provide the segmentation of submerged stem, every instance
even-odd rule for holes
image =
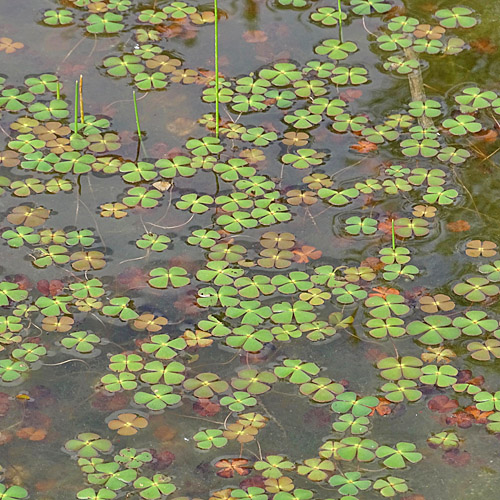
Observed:
[[[215,21],[214,19],[215,42],[215,102],[216,108],[215,112],[216,130],[216,137],[219,138],[219,75],[218,52],[218,11],[217,0],[214,0],[214,13]]]
[[[138,112],[136,94],[134,90],[133,93],[133,98],[135,117],[136,121],[137,133],[140,141],[142,140],[141,137],[141,132],[139,118]]]
[[[75,83],[75,87],[74,112],[74,133],[76,134],[78,131],[77,127],[78,115],[78,79]]]
[[[342,44],[343,42],[342,23],[342,15],[341,0],[338,0],[338,8],[339,26],[339,39]]]
[[[80,75],[79,84],[79,92],[80,112],[80,116],[81,124],[84,124],[84,116],[83,97],[83,77],[84,76]]]

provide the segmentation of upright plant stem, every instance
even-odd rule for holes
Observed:
[[[216,132],[216,137],[219,138],[219,75],[218,52],[218,13],[217,0],[214,0],[214,12],[215,20],[214,24],[215,32],[215,98],[216,108],[215,112]]]
[[[75,90],[74,109],[74,133],[76,134],[78,131],[77,127],[78,117],[78,90],[79,86],[78,83],[78,79],[75,83]]]
[[[338,7],[339,25],[339,39],[341,43],[343,43],[342,24],[342,15],[341,0],[338,0]]]
[[[139,119],[137,104],[136,95],[135,91],[133,91],[133,99],[135,115],[137,131],[139,141],[142,141],[141,134],[140,124]]]
[[[394,219],[392,219],[391,223],[392,229],[391,234],[392,232],[392,247],[393,251],[394,251],[396,247],[395,244],[395,234],[394,223]]]
[[[84,116],[83,97],[83,77],[84,76],[80,75],[79,84],[79,91],[80,111],[80,116],[81,124],[84,124]]]
[[[56,83],[56,99],[59,100],[60,100],[60,84],[58,80]]]

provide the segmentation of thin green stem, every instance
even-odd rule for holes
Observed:
[[[80,111],[80,115],[81,123],[83,126],[84,122],[84,115],[83,96],[83,77],[84,76],[80,75],[79,84],[79,91]]]
[[[133,99],[135,115],[137,131],[139,141],[142,141],[141,135],[141,131],[139,119],[137,104],[136,95],[135,91],[133,91]]]
[[[215,112],[216,132],[216,137],[219,138],[219,73],[218,50],[218,11],[217,0],[214,0],[214,13],[215,21],[214,19],[215,39],[215,102],[216,108]]]
[[[75,98],[74,103],[75,101],[74,108],[74,129],[75,135],[78,131],[78,96],[79,84],[78,79],[75,83]]]
[[[59,100],[60,100],[60,84],[58,80],[56,83],[56,99]]]
[[[339,25],[339,38],[341,43],[343,43],[342,26],[342,15],[341,0],[338,0],[338,7]]]
[[[394,219],[390,222],[392,222],[391,226],[392,232],[391,230],[392,236],[392,247],[393,251],[394,251],[396,247],[395,244],[395,234],[394,223]]]

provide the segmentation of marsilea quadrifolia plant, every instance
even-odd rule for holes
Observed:
[[[427,73],[469,47],[467,29],[478,24],[478,16],[469,7],[444,8],[412,18],[401,5],[381,0],[355,0],[339,6],[304,0],[279,0],[261,8],[301,13],[315,36],[304,61],[276,60],[240,76],[226,73],[215,79],[213,71],[190,66],[190,54],[173,45],[177,35],[195,37],[213,28],[214,8],[202,2],[157,1],[142,5],[126,0],[69,0],[39,13],[35,19],[48,27],[82,27],[82,36],[110,37],[109,53],[99,54],[98,66],[114,86],[131,84],[139,93],[162,91],[168,100],[170,86],[195,86],[204,110],[191,137],[176,144],[175,153],[155,156],[149,146],[131,151],[109,117],[84,111],[81,84],[73,98],[73,84],[54,70],[27,76],[23,83],[1,77],[0,104],[5,141],[0,155],[3,204],[2,254],[14,269],[32,266],[24,275],[6,272],[0,286],[0,415],[8,424],[0,427],[0,445],[14,439],[45,440],[51,423],[11,417],[5,394],[28,406],[29,390],[65,364],[77,363],[90,395],[74,418],[74,432],[53,433],[54,449],[67,451],[83,474],[76,493],[78,499],[161,498],[191,494],[213,499],[354,499],[388,497],[419,491],[420,482],[411,479],[421,460],[440,454],[452,462],[463,452],[468,426],[478,423],[493,435],[500,433],[500,392],[486,369],[500,356],[500,330],[494,307],[500,291],[500,263],[495,242],[464,237],[458,246],[468,260],[460,281],[436,281],[422,247],[444,231],[450,208],[463,205],[471,194],[460,174],[482,152],[470,139],[495,127],[500,109],[497,93],[469,82],[441,94],[425,84]],[[447,424],[412,441],[405,435],[378,433],[388,419],[435,411],[445,414]],[[315,434],[314,451],[305,455],[290,435],[300,433],[301,419],[290,424],[273,413],[284,403],[328,423]],[[366,106],[360,98],[374,72],[406,90],[400,109]],[[172,417],[194,429],[174,451],[189,458],[177,466],[158,443]],[[0,489],[0,500],[24,499],[35,487],[28,481],[22,487],[6,474]],[[371,384],[339,371],[344,351],[353,350]],[[88,212],[93,225],[58,224],[65,207]],[[332,231],[333,241],[316,249],[309,236]],[[100,182],[112,187],[83,200],[82,189]],[[128,248],[130,258],[118,263],[113,245]],[[201,489],[192,488],[184,478],[202,473]],[[231,22],[231,6],[219,1],[220,17]],[[365,26],[367,43],[350,35]],[[218,123],[212,110],[216,97],[221,110]],[[454,221],[447,228],[466,228],[466,221]],[[135,100],[138,140],[143,140]],[[112,245],[104,228],[114,233]]]

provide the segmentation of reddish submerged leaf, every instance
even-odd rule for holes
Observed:
[[[379,403],[375,408],[374,406],[369,416],[375,415],[373,414],[378,413],[380,416],[384,416],[389,414],[392,413],[392,409],[390,401],[383,397],[378,397],[379,401]]]
[[[242,36],[247,43],[261,43],[267,41],[268,38],[266,33],[264,31],[258,30],[249,30],[245,32],[244,32]]]
[[[475,50],[482,53],[489,54],[494,54],[497,50],[497,46],[488,38],[480,38],[470,42],[471,47]]]
[[[220,404],[212,401],[208,399],[200,399],[193,404],[193,410],[201,416],[205,417],[206,416],[213,416],[217,414],[220,410]]]
[[[153,469],[157,470],[161,470],[171,465],[175,459],[175,455],[171,452],[167,450],[160,451],[154,450],[150,450],[153,457],[154,461],[152,465]]]
[[[399,290],[393,288],[383,287],[375,287],[371,290],[373,291],[369,293],[369,296],[379,296],[384,298],[389,294],[394,295],[398,295],[400,294]]]
[[[360,140],[358,143],[350,146],[350,149],[356,150],[357,152],[365,154],[374,151],[378,150],[378,146],[368,141]]]
[[[453,232],[461,232],[470,230],[470,225],[467,221],[461,220],[456,220],[458,221],[451,222],[446,225],[447,229]]]
[[[41,441],[45,439],[47,432],[45,429],[38,429],[34,427],[26,427],[18,430],[16,434],[20,439],[24,439],[32,441]]]
[[[459,410],[446,418],[446,423],[449,425],[456,425],[461,428],[467,428],[471,427],[474,421],[474,417],[468,413],[462,410]]]
[[[443,395],[438,395],[431,399],[428,403],[428,408],[432,411],[440,413],[448,413],[454,411],[459,406],[457,400],[451,399],[447,397],[449,396]]]
[[[461,451],[456,448],[446,451],[442,456],[443,460],[450,465],[457,467],[463,467],[469,463],[471,458],[470,454],[466,451]]]
[[[9,395],[5,393],[1,392],[0,393],[0,417],[2,417],[6,415],[9,409],[10,405]]]
[[[348,89],[347,91],[341,92],[339,98],[347,102],[351,102],[359,98],[363,95],[363,92],[359,89]]]
[[[304,245],[299,249],[291,251],[295,254],[294,258],[295,262],[302,263],[307,263],[311,260],[315,260],[319,259],[322,255],[321,251],[312,246]]]
[[[214,466],[220,469],[216,473],[218,476],[226,478],[232,478],[235,473],[244,476],[248,475],[250,472],[247,459],[225,459],[218,461]]]
[[[37,282],[37,288],[39,292],[46,296],[54,296],[59,295],[64,288],[64,284],[59,280],[51,280],[49,281],[44,279]]]

